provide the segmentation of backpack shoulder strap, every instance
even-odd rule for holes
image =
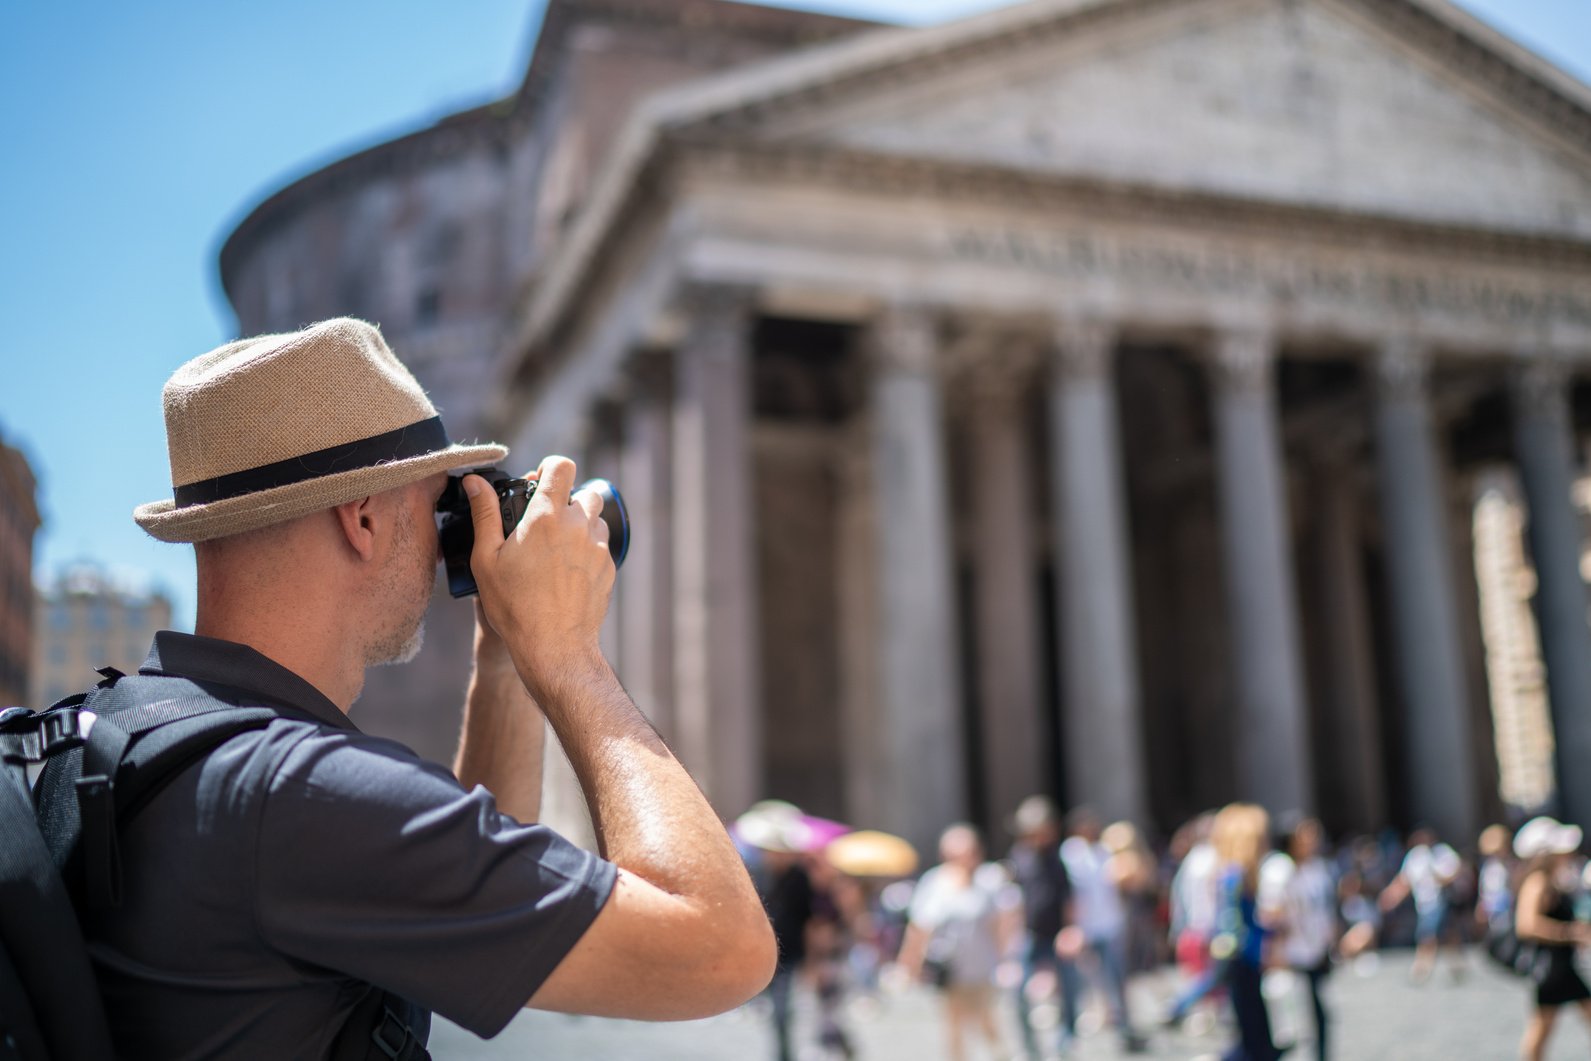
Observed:
[[[263,727],[290,712],[276,707],[240,704],[221,699],[215,692],[185,679],[143,676],[119,679],[90,693],[79,709],[85,733],[82,747],[52,759],[41,778],[38,796],[39,826],[54,862],[70,882],[80,883],[83,901],[92,909],[112,909],[121,902],[121,877],[117,827],[139,811],[183,771],[236,734]]]
[[[46,722],[41,715],[24,712],[12,715],[0,730],[0,941],[0,1039],[11,1048],[2,1056],[32,1059],[113,1056],[112,1045],[88,951],[73,906],[37,826],[24,768],[60,752],[78,740],[76,720],[57,717]]]

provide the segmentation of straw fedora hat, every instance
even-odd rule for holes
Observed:
[[[155,538],[169,542],[197,542],[260,528],[413,482],[439,471],[492,464],[507,456],[507,448],[494,443],[462,445],[451,442],[424,390],[388,347],[376,327],[363,321],[338,317],[292,333],[260,336],[228,343],[183,365],[164,386],[163,398],[174,498],[136,507],[133,519]]]

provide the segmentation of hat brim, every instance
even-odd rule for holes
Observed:
[[[192,543],[243,533],[286,521],[356,499],[407,485],[437,472],[494,464],[507,456],[508,448],[494,443],[471,445],[455,444],[446,449],[403,460],[365,467],[200,505],[180,508],[170,499],[138,506],[132,515],[140,527],[158,540],[174,543]]]

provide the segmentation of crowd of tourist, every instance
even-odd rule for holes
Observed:
[[[988,1057],[1066,1057],[1085,1021],[1109,1028],[1122,1053],[1141,1053],[1156,1030],[1196,1023],[1199,1031],[1225,1035],[1229,1061],[1268,1061],[1286,1052],[1327,1059],[1334,1036],[1321,985],[1336,967],[1371,976],[1381,948],[1414,946],[1411,981],[1467,976],[1478,952],[1517,973],[1533,989],[1535,1003],[1520,1046],[1523,1058],[1540,1058],[1562,1008],[1578,1007],[1591,1022],[1591,992],[1576,970],[1575,948],[1591,943],[1591,872],[1583,865],[1580,829],[1543,817],[1514,831],[1493,825],[1472,846],[1448,844],[1428,830],[1330,840],[1319,822],[1305,816],[1275,820],[1257,805],[1237,803],[1193,818],[1157,849],[1129,822],[1104,823],[1086,807],[1062,814],[1047,797],[1033,796],[1017,807],[1005,830],[1014,838],[1003,858],[991,859],[976,828],[959,822],[942,833],[936,863],[919,873],[914,858],[867,858],[860,843],[836,844],[846,829],[775,801],[761,803],[736,822],[736,831],[781,941],[781,968],[769,993],[780,1061],[792,1059],[790,987],[805,975],[818,998],[818,1045],[830,1058],[856,1057],[844,1000],[876,1004],[891,983],[921,982],[934,988],[943,1014],[947,1057],[961,1061],[980,1047]],[[1311,1021],[1288,1020],[1285,1041],[1278,1041],[1262,984],[1275,971],[1285,971]],[[1128,985],[1135,976],[1171,967],[1176,990],[1158,1012],[1133,1012]],[[1008,1042],[1000,1012],[1012,1001],[1021,1042]]]

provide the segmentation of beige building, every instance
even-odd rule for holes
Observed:
[[[1506,465],[1521,481],[1538,584],[1534,598],[1565,814],[1591,823],[1591,638],[1571,487],[1591,397],[1591,89],[1442,0],[1039,0],[938,27],[895,30],[711,0],[553,0],[521,93],[342,162],[281,191],[247,218],[222,251],[223,278],[247,332],[345,311],[377,318],[431,387],[455,432],[506,435],[522,461],[569,451],[625,487],[638,526],[608,638],[624,679],[727,815],[768,794],[926,842],[947,821],[970,815],[993,824],[1035,789],[1161,826],[1235,796],[1318,811],[1339,829],[1429,821],[1457,840],[1497,811],[1497,763],[1472,543],[1476,476]],[[412,733],[446,731],[465,625],[444,619],[430,687],[409,696]]]
[[[146,656],[156,631],[172,627],[172,602],[162,593],[131,590],[117,584],[96,568],[84,566],[67,571],[50,588],[37,594],[35,625],[38,632],[33,659],[32,703],[43,707],[69,695],[87,690],[99,680],[97,669],[109,666],[129,675],[136,672]]]
[[[29,672],[33,650],[33,586],[32,575],[34,539],[41,522],[37,504],[36,482],[25,456],[0,440],[0,706],[28,706]]]

